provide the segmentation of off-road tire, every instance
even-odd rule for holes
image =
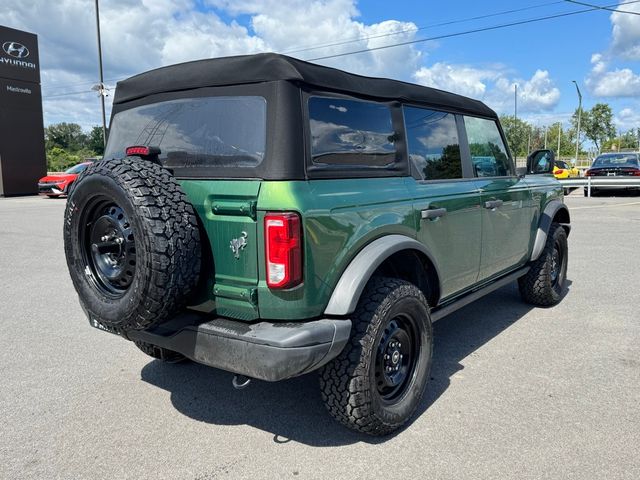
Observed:
[[[139,341],[134,341],[134,344],[143,352],[148,355],[165,363],[178,363],[186,360],[185,356],[177,352],[153,345],[145,342]]]
[[[568,262],[568,244],[566,230],[560,225],[553,222],[548,233],[545,246],[539,258],[532,263],[529,272],[518,280],[520,294],[525,301],[534,305],[546,307],[555,305],[561,300],[566,278]],[[558,270],[556,279],[554,277],[554,251],[558,247],[560,255]]]
[[[414,284],[398,279],[379,277],[371,280],[364,291],[352,318],[353,324],[350,341],[338,357],[325,366],[320,372],[321,397],[330,414],[341,423],[354,430],[376,436],[386,435],[398,429],[409,420],[420,403],[428,380],[432,361],[433,337],[428,303],[422,292]],[[416,345],[415,364],[397,401],[385,402],[377,388],[380,379],[376,380],[376,358],[387,328],[387,334],[391,322],[400,315],[409,315],[416,319]]]
[[[118,333],[149,328],[168,320],[183,307],[196,287],[201,266],[200,234],[194,210],[176,180],[167,170],[152,162],[134,157],[93,163],[85,169],[71,187],[65,211],[63,235],[68,268],[81,304],[93,325]],[[98,223],[111,214],[114,236],[111,240],[124,242],[123,247],[112,258],[126,258],[129,263],[119,270],[126,288],[104,280],[104,263],[97,259],[95,233]],[[120,239],[115,237],[117,229],[122,230]]]

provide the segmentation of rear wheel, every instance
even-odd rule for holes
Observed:
[[[188,202],[179,185],[169,172],[156,164],[136,158],[126,158],[121,160],[97,162],[89,166],[72,186],[65,213],[64,234],[66,258],[72,280],[79,295],[81,304],[93,323],[98,323],[116,332],[149,328],[167,320],[183,306],[196,285],[200,269],[199,231],[193,208]]]
[[[389,434],[407,422],[419,405],[428,379],[431,366],[433,341],[428,304],[422,292],[414,285],[402,280],[386,278],[375,278],[368,285],[353,316],[354,324],[350,341],[340,355],[321,370],[320,379],[322,398],[331,415],[346,426],[357,431],[377,436]]]

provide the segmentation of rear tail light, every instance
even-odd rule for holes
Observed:
[[[554,173],[559,174],[565,173],[564,172],[564,170],[563,169],[559,169]]]
[[[300,218],[296,213],[290,212],[283,213],[268,213],[264,220],[266,269],[266,277],[268,288],[281,289],[294,287],[302,282],[302,254],[301,223]]]
[[[640,176],[640,170],[636,170],[632,172],[631,175],[634,176]]]
[[[590,169],[585,172],[585,176],[593,176],[594,174],[594,172]]]
[[[150,157],[159,155],[161,153],[159,148],[151,146],[130,146],[125,149],[126,156],[131,156]]]

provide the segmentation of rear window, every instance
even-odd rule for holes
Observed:
[[[159,159],[164,166],[175,168],[204,167],[253,167],[261,163],[264,157],[266,141],[266,100],[260,96],[224,97],[204,97],[180,99],[141,106],[119,112],[113,118],[109,139],[104,159],[124,158],[126,147],[136,145],[155,146],[161,149]]]
[[[323,97],[311,97],[308,102],[311,137],[311,149],[312,159],[315,164],[324,164],[381,167],[393,164],[396,158],[395,135],[390,108],[384,104],[357,100]]]
[[[614,167],[638,167],[639,163],[638,160],[638,156],[635,154],[609,154],[607,155],[603,155],[596,158],[592,166],[597,167],[603,167],[607,166]]]

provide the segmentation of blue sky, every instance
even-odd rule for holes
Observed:
[[[307,59],[441,35],[578,10],[587,8],[564,1],[535,0],[482,2],[466,0],[432,1],[276,0],[100,0],[106,84],[113,90],[116,80],[163,65],[201,58],[268,51],[286,52],[320,45],[324,47],[295,52],[291,55]],[[578,103],[573,80],[579,81],[586,109],[598,101],[612,104],[619,129],[640,127],[640,16],[599,10],[552,20],[318,61],[325,64],[366,75],[392,77],[449,90],[482,100],[501,113],[513,113],[513,84],[519,84],[519,116],[541,125],[560,120],[566,122]],[[2,24],[38,33],[40,42],[45,122],[75,121],[87,128],[100,122],[99,102],[89,87],[98,81],[93,3],[87,0],[25,0],[4,10]],[[617,8],[640,13],[640,1],[623,0]],[[597,5],[611,5],[613,0],[598,0]],[[481,20],[470,18],[491,14],[498,14]],[[351,43],[326,46],[346,41]]]

